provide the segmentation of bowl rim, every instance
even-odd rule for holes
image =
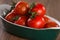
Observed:
[[[17,25],[16,26],[25,28],[37,30],[43,30],[54,29],[60,29],[60,27],[55,27],[47,28],[40,28],[42,29],[33,28],[29,27],[16,24],[9,21],[8,21],[1,16],[0,17],[0,18],[9,23],[13,25]],[[60,22],[57,20],[49,16],[45,15],[46,16],[51,19],[53,20],[60,26]]]

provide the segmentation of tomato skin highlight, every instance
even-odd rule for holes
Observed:
[[[38,3],[38,4],[35,5],[31,10],[31,11],[36,13],[36,15],[40,15],[38,16],[42,17],[46,14],[46,10],[44,6],[43,5]]]
[[[22,16],[20,15],[26,15],[29,9],[29,7],[28,3],[23,1],[19,1],[16,5],[14,10],[17,14],[18,15]]]
[[[43,28],[46,23],[44,19],[45,18],[39,18],[41,17],[37,16],[36,17],[31,19],[31,18],[28,19],[27,24],[28,26],[34,28],[39,28],[37,29]]]
[[[13,10],[5,16],[5,19],[9,21],[13,22],[12,17],[13,19],[16,15],[16,12],[15,14],[14,10]]]
[[[23,26],[26,25],[27,17],[26,16],[22,16],[18,18],[19,19],[15,21],[16,24],[23,25]]]
[[[45,15],[46,11],[45,7],[41,4],[36,4],[31,10],[31,15],[29,16],[32,16],[28,19],[27,24],[29,27],[36,28],[43,28],[46,23],[46,22],[43,17]]]

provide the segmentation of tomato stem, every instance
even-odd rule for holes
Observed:
[[[19,16],[15,16],[15,17],[11,19],[14,21],[18,20]]]
[[[29,9],[28,15],[31,15],[32,14],[31,9],[35,6],[35,2],[33,2],[30,6],[30,11]]]
[[[34,12],[32,12],[30,18],[34,18],[36,15],[36,13]]]
[[[35,6],[35,2],[34,2],[30,5],[30,9],[31,9]]]

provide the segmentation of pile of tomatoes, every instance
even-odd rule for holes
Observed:
[[[47,17],[45,16],[46,12],[46,9],[43,4],[39,3],[35,3],[31,5],[33,6],[30,6],[28,3],[23,1],[19,1],[15,6],[16,7],[12,9],[11,12],[8,13],[5,17],[5,19],[11,22],[15,23],[19,25],[30,27],[35,28],[39,28],[37,29],[43,28],[56,27],[58,27],[58,24],[52,21]]]

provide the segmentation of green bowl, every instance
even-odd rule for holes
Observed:
[[[20,25],[10,22],[5,19],[4,18],[1,14],[0,18],[1,18],[4,25],[6,31],[17,36],[25,38],[32,40],[56,40],[56,38],[58,34],[60,31],[60,27],[48,28],[37,29],[24,26]],[[47,16],[48,17],[53,21],[55,21],[59,26],[60,24],[60,22],[59,22],[55,19],[51,17]]]
[[[30,39],[35,40],[55,40],[57,36],[60,31],[60,27],[50,28],[48,28],[36,29],[28,27],[15,24],[10,22],[6,20],[1,16],[0,18],[1,18],[3,23],[6,30],[6,31],[18,36]],[[53,20],[57,22],[56,20],[52,18]],[[50,16],[50,18],[51,18],[51,17]]]

